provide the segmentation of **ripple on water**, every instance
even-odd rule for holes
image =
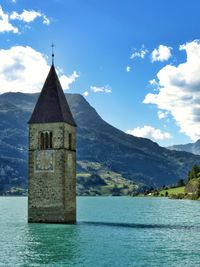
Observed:
[[[40,224],[27,224],[27,198],[23,197],[0,197],[0,266],[85,266],[89,267],[108,266],[181,266],[185,266],[190,267],[199,266],[200,254],[200,202],[196,201],[189,201],[171,200],[163,198],[139,198],[117,197],[78,197],[78,221],[77,225]]]

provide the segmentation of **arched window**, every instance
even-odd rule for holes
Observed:
[[[39,146],[41,150],[52,149],[53,147],[53,134],[52,132],[44,131],[45,132],[41,132],[40,135]]]
[[[44,148],[44,134],[42,131],[40,134],[40,149],[43,150]]]
[[[53,147],[53,137],[52,132],[50,132],[49,137],[50,141],[49,139],[50,146],[49,147],[51,150]]]
[[[72,147],[72,135],[73,134],[69,133],[69,148],[71,151]]]
[[[49,147],[49,133],[47,132],[45,132],[45,149],[48,149]]]

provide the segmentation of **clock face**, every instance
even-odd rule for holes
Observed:
[[[44,150],[42,151],[35,151],[35,171],[53,171],[54,169],[54,155],[53,150]]]

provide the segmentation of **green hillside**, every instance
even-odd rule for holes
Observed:
[[[200,163],[200,156],[185,152],[171,151],[162,147],[148,139],[135,137],[127,134],[106,123],[81,95],[75,94],[67,94],[67,99],[77,124],[77,178],[78,182],[77,187],[78,194],[95,194],[94,191],[98,194],[113,194],[113,187],[115,187],[116,194],[132,194],[136,190],[142,190],[148,187],[161,187],[165,185],[175,184],[180,179],[185,178],[188,171],[192,165]],[[2,194],[16,188],[27,188],[27,123],[38,96],[37,94],[10,93],[0,95],[0,193]],[[118,184],[126,185],[123,188]],[[121,189],[116,189],[116,187],[121,187]],[[100,178],[94,178],[95,176]]]

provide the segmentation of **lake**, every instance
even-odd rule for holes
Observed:
[[[66,266],[93,267],[104,266],[135,266],[139,267],[162,266],[190,267],[200,266],[200,202],[187,200],[170,200],[166,198],[149,198],[113,197],[77,197],[77,203],[78,221],[77,225],[37,224],[27,224],[27,197],[0,197],[0,266]]]

